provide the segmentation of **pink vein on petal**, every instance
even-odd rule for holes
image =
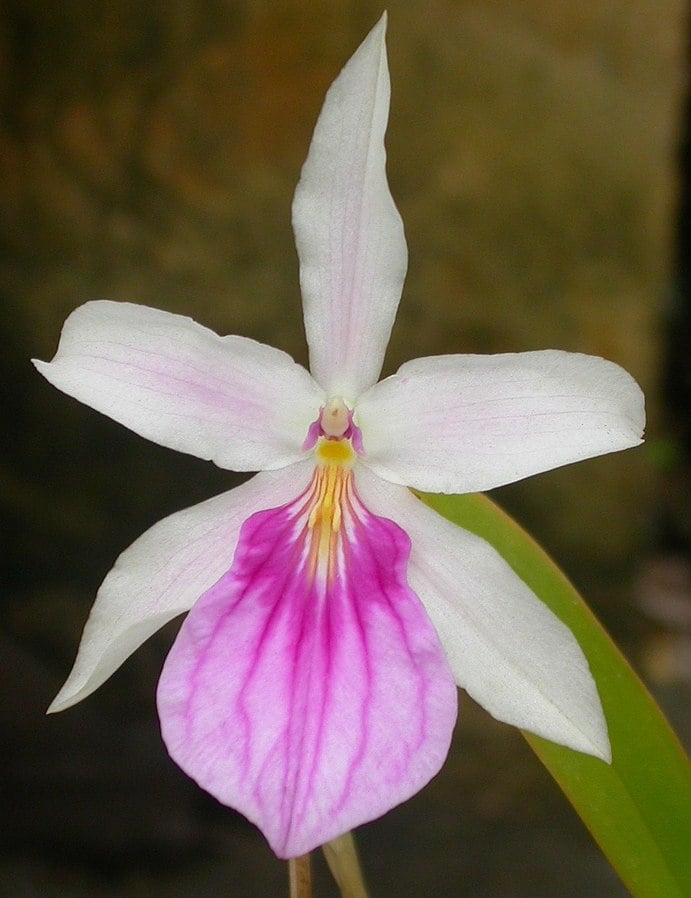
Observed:
[[[224,803],[241,811],[261,828],[279,857],[297,856],[380,814],[414,794],[438,771],[446,755],[456,715],[456,689],[437,637],[419,600],[406,584],[410,540],[394,522],[371,514],[359,501],[349,469],[317,466],[311,486],[292,503],[253,515],[243,525],[231,570],[192,608],[166,661],[159,686],[158,701],[163,735],[172,757],[197,782]]]

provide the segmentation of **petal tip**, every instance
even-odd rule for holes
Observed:
[[[55,714],[67,709],[77,702],[78,698],[63,695],[64,691],[64,687],[56,696],[46,710],[46,714]]]
[[[602,761],[609,765],[612,763],[612,750],[606,724],[603,717],[597,732],[586,733],[582,731],[581,738],[574,742],[566,741],[563,743],[568,747]]]
[[[598,758],[608,765],[611,765],[613,761],[613,757],[611,745],[608,738],[607,740],[605,749],[600,751],[594,756]]]
[[[532,735],[581,754],[587,755],[602,761],[608,765],[612,763],[612,749],[604,716],[601,712],[593,716],[598,719],[577,722],[572,715],[562,714],[560,721],[534,721],[527,725],[519,725],[525,735]],[[489,710],[496,719],[505,719]],[[504,720],[509,723],[516,723],[516,721]]]
[[[92,677],[86,678],[75,670],[78,658],[72,670],[55,697],[46,710],[46,714],[52,714],[64,711],[80,702],[87,697],[101,685],[103,680],[99,681]]]

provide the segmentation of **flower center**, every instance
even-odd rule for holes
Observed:
[[[335,397],[330,399],[321,411],[320,419],[320,425],[322,433],[329,438],[342,438],[350,426],[350,413],[342,399],[338,397]]]
[[[305,451],[311,450],[320,445],[325,441],[346,443],[355,454],[352,458],[338,455],[339,450],[335,450],[331,460],[354,460],[355,456],[363,454],[364,450],[361,431],[353,420],[353,412],[340,397],[331,397],[319,411],[319,415],[309,428],[303,447]],[[317,454],[321,461],[327,460],[328,450],[323,450],[322,455]]]

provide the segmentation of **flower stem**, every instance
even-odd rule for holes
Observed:
[[[321,846],[332,874],[338,885],[341,892],[342,898],[367,898],[367,892],[360,866],[354,839],[352,833],[349,832]]]
[[[312,898],[312,889],[311,872],[310,855],[309,853],[293,859],[289,859],[289,872],[290,898]]]

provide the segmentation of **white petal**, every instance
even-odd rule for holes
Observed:
[[[367,465],[387,480],[430,492],[461,493],[487,490],[541,472],[598,455],[639,445],[645,422],[643,394],[633,378],[616,364],[594,356],[548,350],[521,354],[440,356],[409,361],[393,376],[372,387],[357,403],[356,422],[362,430]]]
[[[408,575],[410,584],[423,603],[439,635],[457,683],[496,718],[556,742],[609,761],[611,757],[607,729],[596,687],[585,658],[571,631],[531,591],[487,542],[443,519],[404,488],[389,484],[361,467],[356,471],[357,487],[362,500],[372,513],[389,517],[408,533],[412,546]]]
[[[300,277],[312,374],[329,395],[337,395],[351,401],[378,379],[399,300],[408,260],[402,222],[391,197],[386,179],[384,139],[389,109],[390,87],[385,45],[386,15],[383,16],[331,86],[319,118],[293,203],[293,223],[300,262]]]
[[[325,396],[306,371],[285,353],[240,336],[220,336],[188,318],[130,303],[90,302],[74,311],[65,322],[56,356],[51,363],[35,361],[36,367],[53,385],[156,443],[212,461],[222,467],[240,471],[278,468],[299,460],[309,425],[314,421]]]
[[[51,712],[62,710],[78,702],[94,691],[150,636],[171,619],[187,610],[230,568],[241,526],[248,517],[258,511],[275,507],[295,498],[308,483],[313,470],[312,460],[306,460],[277,472],[260,473],[239,487],[168,517],[153,526],[120,555],[101,587],[85,627],[76,661],[68,679],[49,708]]]

